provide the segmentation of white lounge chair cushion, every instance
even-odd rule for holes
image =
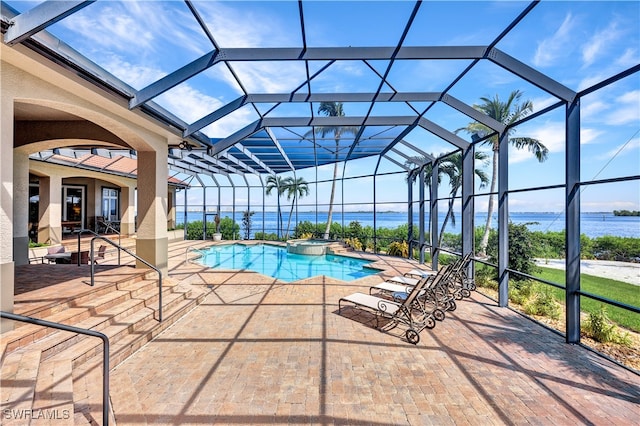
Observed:
[[[355,304],[369,308],[373,310],[382,312],[393,315],[400,309],[401,305],[392,301],[382,298],[362,293],[354,293],[348,296],[340,298],[341,299]]]
[[[423,278],[429,276],[436,275],[437,272],[435,272],[430,270],[412,269],[404,274],[405,276],[410,277],[416,277]]]
[[[413,286],[417,285],[420,281],[420,279],[412,278],[401,276],[397,276],[387,279],[387,281],[392,282]]]

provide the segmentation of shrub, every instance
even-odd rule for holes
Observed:
[[[520,272],[531,275],[537,268],[533,259],[535,253],[532,234],[528,229],[526,224],[515,224],[511,222],[508,224],[509,242],[508,267]],[[487,249],[491,262],[498,264],[498,237],[497,232],[490,234]],[[525,279],[519,275],[513,274],[512,279],[515,281]]]
[[[295,238],[303,238],[302,235],[312,235],[310,236],[316,235],[316,226],[309,221],[302,221],[297,224],[294,229],[294,234]]]
[[[355,237],[351,238],[346,238],[344,242],[355,250],[360,251],[362,251],[363,247],[362,243]]]
[[[298,237],[301,239],[309,239],[313,238],[313,233],[309,232],[310,233],[304,233]]]
[[[358,239],[363,239],[364,235],[362,226],[361,225],[358,221],[352,221],[348,226],[348,236],[360,240]]]
[[[601,343],[616,343],[626,345],[630,345],[631,343],[628,333],[620,334],[617,329],[617,326],[610,321],[607,315],[605,306],[602,304],[599,310],[590,313],[588,318],[583,325],[582,330],[587,336]]]
[[[256,232],[254,236],[256,240],[277,241],[278,239],[277,235],[278,234],[274,233]]]
[[[228,240],[235,240],[239,238],[240,226],[232,219],[228,217],[225,217],[220,220],[219,232],[222,233],[222,238]]]
[[[523,305],[524,312],[530,315],[536,315],[548,317],[553,319],[557,319],[560,317],[561,311],[560,307],[555,298],[552,290],[549,286],[538,283],[532,285],[532,291],[529,299]]]
[[[408,257],[409,251],[408,244],[405,240],[401,242],[392,242],[389,246],[388,251],[387,249],[387,254],[394,256],[404,257]]]
[[[203,239],[203,221],[199,220],[197,221],[189,222],[187,225],[187,231],[186,240],[199,240]],[[214,233],[215,229],[215,224],[212,222],[207,222],[207,238],[212,238],[212,234]]]
[[[607,260],[630,261],[640,258],[640,238],[609,236],[596,237],[592,242],[593,255],[598,259]]]

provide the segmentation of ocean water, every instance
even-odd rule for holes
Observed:
[[[615,216],[609,213],[582,213],[580,221],[581,233],[593,238],[608,235],[615,236],[640,238],[640,217],[629,217]],[[565,231],[565,213],[512,212],[509,217],[512,222],[518,224],[526,223],[531,231]],[[357,221],[363,226],[374,226],[373,212],[334,212],[332,220],[344,226],[348,226],[352,221]],[[256,232],[262,232],[275,233],[277,228],[277,216],[275,212],[266,212],[263,218],[262,212],[256,211],[252,218],[252,235]],[[375,228],[393,228],[408,223],[408,214],[404,212],[377,212],[375,220]],[[294,211],[291,222],[291,229],[295,227],[296,217],[298,222],[307,221],[314,223],[319,222],[326,222],[327,212],[300,212],[296,215]],[[461,233],[461,219],[457,216],[454,224],[448,223],[445,232],[450,233]],[[203,212],[187,212],[187,218],[189,222],[203,219]],[[484,226],[486,219],[486,213],[475,215],[475,227]],[[236,211],[235,218],[236,223],[242,225],[242,211]],[[283,213],[283,234],[286,229],[288,217],[288,211]],[[184,223],[184,211],[179,211],[177,215],[177,223]],[[419,215],[413,214],[413,225],[417,228]],[[440,228],[444,220],[445,214],[441,213],[438,220]],[[497,226],[497,215],[493,214],[492,228]],[[232,217],[232,212],[222,212],[221,217]],[[213,222],[213,214],[206,219]],[[425,226],[429,226],[425,217]]]

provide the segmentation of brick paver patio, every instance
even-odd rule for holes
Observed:
[[[438,425],[455,424],[622,425],[637,424],[640,417],[640,377],[580,346],[565,344],[563,337],[476,293],[469,299],[458,302],[458,308],[432,330],[424,330],[417,347],[404,341],[402,326],[385,333],[372,329],[372,317],[350,307],[338,312],[338,298],[356,291],[368,291],[368,284],[381,278],[366,278],[350,283],[324,278],[311,279],[293,284],[283,283],[254,273],[214,272],[184,262],[184,247],[172,247],[171,277],[199,286],[211,286],[206,301],[114,370],[111,379],[111,397],[117,425],[289,424],[340,425]],[[394,260],[385,262],[390,275],[410,266]]]

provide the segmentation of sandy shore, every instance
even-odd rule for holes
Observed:
[[[581,273],[596,276],[608,278],[629,283],[640,286],[640,263],[633,263],[613,261],[591,260],[581,260]],[[565,269],[565,259],[536,259],[536,263],[540,266],[558,269]]]

